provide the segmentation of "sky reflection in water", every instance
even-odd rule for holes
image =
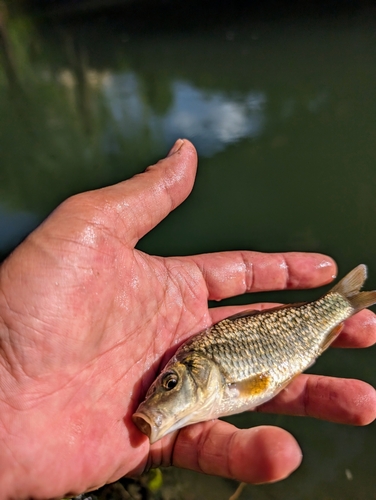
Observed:
[[[264,129],[266,120],[266,105],[267,101],[265,93],[261,91],[251,91],[243,95],[239,94],[235,96],[225,92],[216,92],[204,91],[185,81],[176,80],[171,83],[172,93],[172,104],[169,110],[162,116],[156,113],[145,105],[140,97],[137,76],[133,73],[111,74],[104,84],[104,92],[113,117],[120,125],[124,135],[129,136],[146,127],[150,130],[156,140],[163,140],[167,144],[172,144],[176,137],[185,137],[193,141],[200,155],[210,156],[224,149],[229,145],[244,138],[255,138],[261,135]]]

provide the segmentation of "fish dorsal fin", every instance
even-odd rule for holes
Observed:
[[[329,293],[338,293],[347,299],[356,312],[368,307],[376,303],[376,291],[360,292],[361,289],[367,277],[367,268],[363,263],[351,271],[331,289]]]
[[[249,310],[245,310],[225,318],[227,320],[232,320],[245,317],[256,315],[261,313],[262,311],[257,310],[253,310],[247,309]]]
[[[305,304],[308,302],[299,302],[301,303],[286,304],[280,305],[265,309],[261,310],[248,309],[235,314],[224,319],[227,319],[232,320],[240,318],[252,316],[283,309],[291,307],[297,307]]]
[[[241,381],[236,381],[233,385],[238,391],[240,397],[247,397],[260,395],[266,391],[271,383],[272,379],[269,373],[259,373]]]

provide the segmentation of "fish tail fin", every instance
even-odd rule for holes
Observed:
[[[338,293],[345,297],[350,303],[356,312],[368,307],[376,303],[376,291],[360,292],[360,290],[364,283],[367,277],[367,267],[363,264],[361,264],[348,273],[345,277],[332,288],[330,292]]]
[[[370,291],[368,292],[361,292],[354,296],[349,298],[348,296],[348,299],[355,311],[356,312],[357,312],[363,309],[367,308],[376,303],[376,291]]]

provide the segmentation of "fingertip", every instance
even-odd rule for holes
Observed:
[[[193,155],[197,158],[197,151],[195,147],[192,142],[187,139],[178,138],[175,142],[167,154],[165,159],[170,158],[176,155],[178,156],[182,154],[187,155]]]
[[[125,199],[125,210],[121,211],[127,219],[122,218],[122,227],[125,231],[125,236],[133,245],[187,198],[192,190],[195,179],[197,167],[197,155],[196,150],[192,143],[185,139],[178,139],[166,157],[149,167],[142,173],[118,185],[116,191],[121,197],[122,207]],[[132,210],[127,209],[131,206]]]
[[[317,271],[322,273],[322,278],[325,283],[329,283],[336,279],[338,272],[338,268],[336,263],[333,258],[323,254],[315,254],[317,259],[316,266]]]
[[[203,473],[222,476],[253,484],[269,483],[284,479],[300,466],[302,459],[302,452],[295,438],[286,431],[277,427],[264,426],[240,430],[227,422],[219,421],[212,421],[194,425],[181,429],[175,444],[173,460],[174,465],[195,470]]]
[[[245,481],[255,484],[269,483],[278,481],[286,478],[299,467],[302,461],[302,452],[295,438],[289,433],[281,428],[269,426],[262,426],[242,432],[249,432],[248,443],[244,450],[245,457],[243,462],[246,468],[242,473]],[[251,466],[245,464],[250,464],[250,458],[254,452],[253,450],[257,450],[257,459],[251,459]],[[245,436],[241,435],[238,437],[244,441]]]
[[[148,167],[142,175],[147,174],[147,176],[144,180],[145,184],[152,182],[156,191],[160,189],[169,193],[172,204],[172,209],[176,208],[190,193],[193,187],[197,169],[197,152],[193,144],[188,139],[178,139],[174,144],[165,158],[163,158],[155,164]]]
[[[180,150],[184,143],[184,140],[179,138],[176,141],[170,150],[166,157],[170,157],[176,153]]]
[[[333,344],[333,347],[356,348],[361,348],[370,347],[376,343],[376,315],[371,311],[366,309],[359,312],[347,320],[346,321],[342,332]]]
[[[291,252],[284,254],[289,271],[289,279],[288,288],[311,288],[327,284],[333,281],[337,275],[337,266],[334,260],[330,257],[326,255],[317,253],[306,253]]]
[[[365,382],[361,381],[353,381],[358,383],[358,390],[354,393],[353,400],[353,406],[357,409],[353,413],[353,418],[351,424],[359,426],[365,426],[371,424],[376,418],[376,391],[373,386]]]

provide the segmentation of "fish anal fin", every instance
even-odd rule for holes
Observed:
[[[344,325],[344,323],[343,322],[333,328],[329,333],[321,346],[321,352],[325,351],[330,345],[338,336],[342,330]]]
[[[271,376],[267,373],[259,373],[241,381],[235,383],[236,388],[238,391],[240,397],[245,397],[258,396],[263,394],[267,390],[270,385],[272,380]]]

